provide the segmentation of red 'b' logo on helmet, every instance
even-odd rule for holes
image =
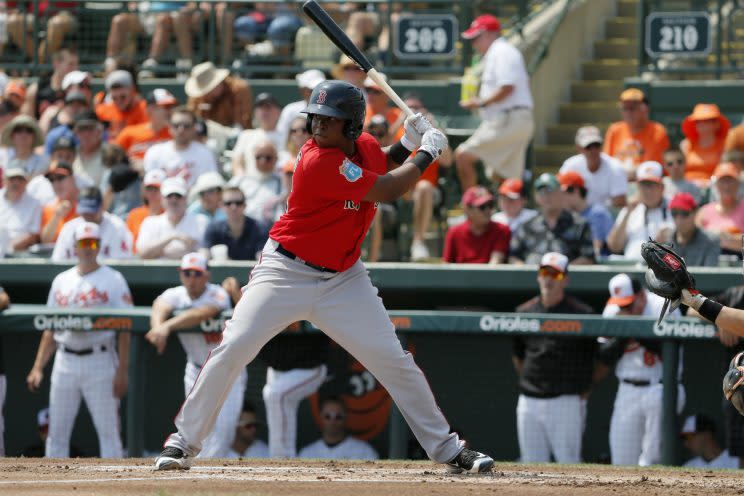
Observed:
[[[324,104],[326,100],[327,94],[326,90],[320,90],[317,97],[317,103],[320,104]]]

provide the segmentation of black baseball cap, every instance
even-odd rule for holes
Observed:
[[[63,150],[75,150],[76,146],[73,140],[68,136],[59,136],[52,146],[52,151]]]
[[[259,106],[267,104],[272,105],[277,107],[281,107],[281,106],[274,96],[270,93],[266,92],[261,92],[256,98],[254,102],[254,106]]]
[[[86,110],[76,115],[74,119],[74,127],[93,124],[99,124],[100,122],[95,112],[91,110]]]

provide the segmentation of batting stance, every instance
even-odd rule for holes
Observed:
[[[375,213],[378,202],[393,201],[411,188],[423,172],[441,153],[447,143],[446,137],[419,114],[405,120],[405,137],[384,151],[372,136],[362,131],[365,114],[365,101],[362,92],[351,84],[338,81],[326,81],[315,87],[304,111],[312,138],[302,147],[296,164],[287,212],[275,223],[261,257],[223,333],[223,340],[212,352],[174,421],[178,431],[169,437],[155,465],[157,469],[186,469],[201,449],[233,382],[268,340],[295,321],[310,321],[353,355],[382,383],[396,402],[415,435],[432,460],[448,464],[453,471],[485,472],[493,466],[493,460],[488,456],[464,447],[456,434],[450,434],[448,423],[439,409],[424,375],[397,339],[394,327],[360,259],[360,248]],[[417,146],[420,151],[410,160],[410,154]]]
[[[180,286],[168,289],[157,298],[153,304],[151,319],[151,328],[145,337],[162,355],[170,333],[200,326],[203,321],[217,317],[222,312],[232,307],[229,295],[221,286],[209,282],[210,274],[208,270],[207,261],[204,255],[195,252],[184,255],[179,268]],[[203,443],[199,458],[222,458],[227,456],[233,441],[241,410],[247,379],[247,373],[244,367],[242,371],[230,385],[229,391],[212,430]],[[177,335],[187,355],[184,379],[185,396],[189,394],[204,363],[212,350],[218,345],[222,338],[221,332],[186,333],[179,331]],[[172,313],[178,310],[182,311],[176,315]]]
[[[609,437],[612,463],[616,465],[633,465],[648,466],[661,462],[663,386],[663,367],[660,354],[661,348],[658,340],[612,338],[600,340],[600,360],[609,365],[614,365],[619,384],[611,416]],[[664,301],[653,293],[648,293],[638,281],[623,273],[615,276],[609,282],[610,297],[603,312],[605,318],[619,315],[658,316]],[[678,386],[678,412],[684,407],[685,389],[680,382]],[[678,308],[672,315],[680,316]],[[682,369],[680,360],[679,375],[681,376]]]
[[[75,419],[82,399],[87,403],[99,441],[101,458],[117,458],[122,456],[122,445],[119,428],[120,422],[118,412],[119,400],[126,392],[130,334],[122,331],[118,336],[118,356],[115,347],[116,333],[112,330],[96,330],[92,332],[83,332],[66,329],[44,330],[33,366],[27,377],[27,385],[31,391],[37,391],[43,378],[43,370],[54,352],[55,358],[52,370],[49,406],[50,420],[45,455],[52,458],[69,457],[71,436]],[[100,246],[100,232],[98,224],[87,222],[78,225],[75,232],[75,254],[78,259],[77,265],[55,277],[49,293],[47,307],[87,308],[94,307],[124,308],[132,306],[132,299],[127,283],[121,273],[97,262]]]

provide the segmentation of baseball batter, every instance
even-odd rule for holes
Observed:
[[[654,340],[610,339],[601,344],[600,360],[607,363],[615,363],[615,373],[619,382],[610,425],[610,440],[611,460],[614,465],[635,465],[646,466],[661,463],[663,384],[663,367],[660,354],[660,343]],[[613,317],[617,315],[629,315],[658,316],[664,300],[642,288],[639,282],[633,280],[626,274],[618,274],[611,279],[609,285],[610,297],[603,312],[603,317]],[[684,405],[685,393],[683,386],[679,383],[678,402],[678,413]],[[671,315],[681,316],[677,308]],[[682,371],[680,359],[679,376]]]
[[[212,352],[175,419],[177,432],[169,436],[154,466],[159,470],[188,468],[211,429],[233,382],[268,340],[295,321],[308,320],[356,357],[384,386],[396,402],[418,440],[432,460],[448,464],[453,471],[483,472],[491,469],[494,461],[487,455],[465,448],[456,434],[449,434],[449,425],[438,407],[424,375],[401,345],[388,315],[360,259],[360,249],[379,202],[395,200],[411,188],[423,172],[441,153],[447,143],[446,137],[419,114],[406,119],[404,138],[384,151],[371,135],[362,132],[365,113],[365,100],[361,90],[346,82],[327,81],[316,86],[304,111],[312,138],[302,148],[298,157],[287,211],[273,227],[261,257],[223,333],[223,340]],[[409,160],[410,152],[420,145],[419,152]]]
[[[222,312],[232,307],[228,293],[220,286],[209,282],[210,275],[204,255],[195,252],[184,255],[179,268],[181,286],[168,289],[154,301],[151,317],[151,329],[144,337],[154,345],[159,353],[163,352],[169,335],[173,332],[198,326],[202,321],[216,317]],[[247,378],[247,374],[244,368],[232,385],[217,418],[214,428],[204,441],[199,457],[204,458],[219,458],[226,457],[233,442],[241,411]],[[223,338],[220,332],[189,333],[178,332],[178,337],[186,353],[187,357],[184,379],[185,395],[189,394],[203,365],[211,352]],[[171,315],[178,310],[184,311],[176,315]]]
[[[43,378],[43,370],[54,352],[55,358],[51,378],[49,406],[50,423],[45,452],[47,457],[56,458],[69,457],[71,435],[81,399],[85,400],[97,433],[101,458],[117,458],[123,456],[118,412],[119,400],[126,392],[130,334],[121,331],[118,337],[118,356],[116,350],[116,333],[112,330],[99,330],[83,332],[66,329],[44,330],[34,364],[27,378],[27,385],[32,392],[37,390]],[[98,224],[86,222],[79,225],[75,232],[77,265],[55,277],[49,293],[47,306],[58,308],[80,308],[99,307],[122,308],[132,306],[132,298],[126,281],[118,271],[97,262],[100,246],[100,230]]]

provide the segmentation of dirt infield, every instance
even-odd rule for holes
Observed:
[[[575,496],[601,494],[608,496],[643,495],[744,495],[744,472],[653,468],[649,469],[621,468],[594,465],[572,466],[534,466],[510,464],[498,464],[492,473],[481,475],[449,475],[442,467],[426,462],[323,462],[319,461],[213,460],[198,463],[188,472],[154,472],[151,459],[126,459],[118,460],[76,459],[56,460],[44,459],[0,458],[0,495],[78,495],[177,496],[239,495],[348,496],[386,495],[404,496],[435,495],[544,495]]]

